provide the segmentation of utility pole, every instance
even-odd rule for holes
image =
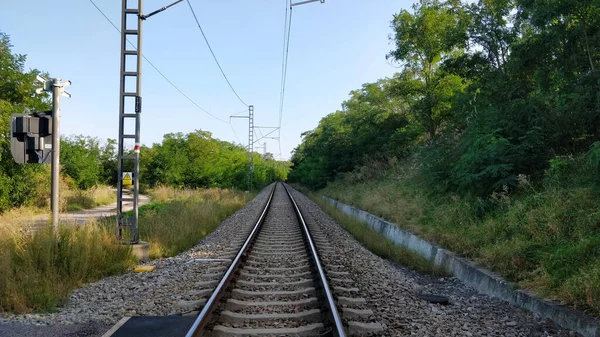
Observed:
[[[254,132],[254,106],[249,104],[249,140],[248,144],[249,152],[248,150],[249,162],[249,174],[248,178],[249,184],[248,190],[252,192],[253,179],[253,175],[254,167],[253,162],[254,142],[253,138]]]
[[[233,115],[229,118],[246,118],[249,120],[248,129],[249,129],[248,136],[248,143],[247,147],[248,155],[248,169],[249,167],[248,174],[248,191],[252,191],[253,179],[253,174],[254,168],[253,161],[254,139],[254,106],[249,104],[248,109],[248,116],[241,116]]]
[[[52,94],[53,98],[52,113],[52,155],[51,178],[51,198],[52,220],[52,224],[55,235],[59,234],[58,233],[59,197],[60,173],[60,97],[64,90],[64,86],[71,85],[69,81],[62,83],[60,78],[52,78]]]
[[[140,123],[142,107],[141,87],[142,83],[142,33],[143,21],[150,17],[184,0],[179,0],[169,5],[152,12],[147,15],[143,15],[143,0],[137,0],[137,8],[128,8],[128,0],[122,0],[121,41],[119,119],[117,196],[117,216],[116,237],[120,242],[128,244],[135,244],[139,242],[139,234],[138,223],[139,215],[138,210],[139,188],[140,130]],[[133,198],[123,198],[123,191],[124,182],[133,182]],[[127,217],[123,216],[123,207],[126,202],[133,202],[133,217]],[[134,140],[133,155],[125,153],[126,139]],[[136,48],[128,49],[128,36],[135,36],[137,40]],[[133,132],[125,130],[126,120],[133,119],[135,124]],[[124,161],[133,161],[133,172],[124,172]],[[128,25],[128,19],[133,19],[137,22],[133,27]],[[134,66],[129,67],[128,61],[134,61]],[[127,78],[134,78],[136,82],[128,82]]]
[[[65,87],[71,85],[70,81],[61,82],[61,78],[55,78],[48,80],[40,76],[37,76],[37,80],[43,84],[43,88],[36,89],[37,94],[44,91],[52,93],[52,122],[51,167],[51,201],[52,225],[55,236],[58,237],[59,204],[60,166],[60,96],[72,97],[69,93],[64,90]]]
[[[263,151],[263,155],[266,154],[267,143],[265,141],[262,146],[260,146],[254,147],[255,150],[262,149]]]

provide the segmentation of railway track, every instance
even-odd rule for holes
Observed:
[[[206,303],[186,336],[245,336],[250,335],[281,336],[285,335],[306,336],[328,335],[345,336],[344,327],[317,251],[315,242],[295,202],[283,184],[276,184],[269,197],[262,214],[230,266]]]
[[[373,312],[367,308],[365,299],[357,296],[359,289],[355,288],[350,275],[339,262],[343,257],[336,255],[330,242],[317,224],[306,222],[289,189],[282,183],[276,183],[273,187],[257,221],[253,225],[240,227],[239,232],[231,237],[231,247],[221,252],[226,258],[213,260],[214,265],[205,269],[198,277],[196,288],[190,291],[180,303],[180,308],[197,315],[184,329],[187,333],[175,332],[159,321],[156,326],[171,331],[171,336],[316,336],[374,335],[384,330],[380,324],[373,321]],[[135,328],[119,330],[114,336],[124,336]],[[146,331],[153,331],[146,323]],[[147,332],[138,331],[139,335]]]

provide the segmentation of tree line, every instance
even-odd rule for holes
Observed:
[[[480,0],[474,4],[456,0],[421,0],[409,10],[403,10],[392,17],[390,41],[396,46],[385,57],[399,65],[401,70],[392,77],[365,84],[360,89],[352,91],[340,109],[322,119],[314,130],[303,133],[303,140],[292,156],[293,168],[289,178],[315,188],[321,188],[341,174],[352,170],[370,160],[391,157],[401,158],[418,157],[421,174],[432,188],[478,196],[488,196],[495,191],[513,189],[522,175],[539,178],[550,165],[560,163],[562,157],[592,152],[590,158],[600,158],[600,85],[597,67],[600,54],[600,5],[597,0]]]
[[[193,188],[213,187],[247,189],[247,181],[249,164],[247,151],[245,147],[213,138],[210,132],[198,130],[188,134],[174,133],[165,135],[163,142],[141,147],[140,174],[140,183],[143,188],[164,185]],[[0,32],[0,213],[15,207],[35,205],[36,201],[49,194],[50,185],[49,181],[50,171],[47,166],[34,164],[19,165],[14,163],[10,150],[10,114],[50,110],[51,104],[48,94],[44,93],[40,94],[35,93],[35,77],[43,72],[36,69],[25,70],[26,55],[12,53],[10,39],[7,34]],[[74,189],[87,189],[100,184],[117,185],[117,142],[113,139],[101,140],[97,138],[81,135],[61,136],[61,172],[65,185]],[[289,163],[277,161],[269,154],[261,155],[254,152],[254,186],[259,188],[273,181],[286,179]],[[129,171],[133,171],[133,167],[124,167]]]

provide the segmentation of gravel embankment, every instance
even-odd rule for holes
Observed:
[[[73,292],[66,306],[60,309],[58,313],[17,315],[0,314],[0,336],[38,336],[42,337],[65,336],[100,336],[124,316],[139,315],[165,315],[183,310],[177,304],[195,289],[194,285],[198,280],[198,275],[207,273],[210,268],[214,268],[219,263],[194,260],[212,258],[232,258],[231,252],[239,249],[242,239],[259,214],[269,194],[270,188],[266,188],[255,198],[226,220],[213,232],[188,251],[171,258],[153,260],[147,264],[156,266],[155,271],[148,273],[138,273],[128,272],[122,275],[109,277],[83,287]]]
[[[332,243],[340,258],[336,263],[346,266],[346,271],[350,273],[359,291],[357,295],[367,300],[367,305],[375,314],[374,318],[384,326],[385,332],[380,336],[580,336],[573,332],[562,329],[549,320],[537,318],[530,313],[499,300],[479,293],[463,284],[455,278],[435,278],[421,275],[378,257],[365,248],[338,225],[312,201],[298,192],[292,192],[308,223],[318,224]],[[449,297],[450,301],[448,305],[431,304],[418,298],[418,294],[437,294]]]

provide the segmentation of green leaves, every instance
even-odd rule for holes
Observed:
[[[318,127],[314,130],[303,134],[303,143],[297,147],[292,158],[294,170],[290,177],[312,187],[322,187],[337,175],[350,171],[373,156],[405,156],[419,134],[410,124],[411,116],[408,110],[408,104],[393,94],[393,82],[397,79],[386,79],[371,83],[364,84],[361,89],[352,91],[349,99],[342,104],[344,110],[330,114],[321,120]]]
[[[188,134],[178,133],[166,134],[161,144],[154,144],[151,148],[143,147],[141,151],[141,182],[148,186],[165,185],[177,187],[197,188],[214,187],[247,189],[248,163],[248,154],[245,148],[213,138],[210,132],[199,130]],[[272,156],[264,156],[254,153],[254,178],[255,186],[265,186],[273,181],[286,179],[288,165],[284,163],[275,161]]]
[[[12,54],[10,40],[7,34],[0,32],[0,212],[32,202],[36,192],[35,187],[31,182],[36,180],[37,175],[43,174],[43,168],[29,165],[20,166],[14,163],[10,151],[10,115],[14,113],[22,113],[27,109],[38,111],[48,110],[50,106],[47,93],[39,95],[35,93],[34,81],[39,71],[34,69],[27,72],[24,69],[25,55]]]
[[[396,156],[400,158],[414,150],[420,157],[422,176],[434,190],[453,191],[488,199],[494,192],[510,192],[516,187],[519,176],[534,177],[541,180],[552,159],[589,151],[589,147],[600,142],[600,75],[597,70],[600,57],[600,3],[596,0],[568,1],[560,0],[480,0],[474,3],[464,3],[458,0],[418,0],[412,11],[402,10],[391,21],[393,49],[386,57],[401,64],[401,71],[392,78],[366,84],[359,90],[351,91],[350,99],[343,103],[343,109],[325,117],[314,131],[307,133],[295,153],[293,177],[312,187],[319,187],[373,158]],[[595,158],[596,146],[589,157]]]

